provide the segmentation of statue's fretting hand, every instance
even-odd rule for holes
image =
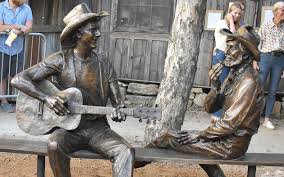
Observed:
[[[193,144],[199,142],[200,138],[199,140],[199,133],[195,133],[195,131],[180,131],[182,132],[178,132],[178,137],[177,135],[176,139],[178,142],[179,143],[183,145],[189,144]]]
[[[112,120],[116,122],[121,122],[126,120],[126,116],[122,111],[121,113],[120,108],[125,108],[125,105],[120,105],[118,106],[116,107],[118,108],[114,108],[114,109],[111,115],[110,115]]]
[[[219,77],[222,72],[223,65],[221,64],[223,63],[218,63],[214,65],[213,65],[210,71],[209,72],[209,77],[211,81],[211,85],[213,89],[217,90],[219,89],[221,84],[220,83]]]
[[[54,110],[56,114],[62,116],[67,115],[65,114],[69,113],[69,111],[64,105],[65,101],[61,98],[57,96],[53,97],[54,96],[49,96],[45,99],[45,103],[50,109]]]

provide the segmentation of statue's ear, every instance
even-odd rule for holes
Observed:
[[[76,41],[82,37],[82,33],[80,29],[76,30],[76,31],[72,36],[72,41],[76,42]]]

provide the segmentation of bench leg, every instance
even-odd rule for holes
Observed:
[[[247,177],[255,177],[256,175],[256,166],[248,166],[248,168]]]
[[[45,156],[38,155],[37,162],[37,177],[45,177]]]

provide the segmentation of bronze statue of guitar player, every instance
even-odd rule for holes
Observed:
[[[70,168],[70,159],[67,155],[80,149],[90,148],[110,158],[113,163],[113,177],[133,177],[134,150],[126,140],[112,130],[109,125],[105,115],[109,113],[109,109],[103,109],[102,112],[96,112],[97,108],[105,107],[109,98],[115,109],[111,115],[112,120],[119,122],[125,121],[125,113],[130,112],[135,113],[135,110],[123,110],[124,105],[122,101],[115,72],[110,62],[102,55],[94,51],[97,45],[97,39],[101,34],[99,30],[99,23],[102,18],[109,14],[105,12],[93,13],[85,3],[82,3],[72,9],[63,20],[66,25],[61,34],[60,39],[62,45],[68,45],[69,48],[51,55],[42,62],[22,72],[14,77],[12,81],[13,85],[22,92],[19,96],[19,100],[26,104],[24,108],[18,106],[22,103],[17,104],[17,110],[19,113],[17,117],[21,129],[32,134],[39,134],[52,133],[49,139],[48,150],[49,162],[55,177],[71,177]],[[56,87],[51,86],[47,79],[53,76]],[[35,99],[30,102],[35,105],[28,105],[24,102],[31,97]],[[56,114],[45,116],[51,108]],[[33,115],[38,116],[37,118],[29,118]],[[93,110],[88,112],[89,108]],[[140,114],[141,110],[136,113]]]
[[[66,130],[72,130],[76,129],[79,125],[82,117],[84,118],[83,114],[107,115],[111,115],[114,111],[112,107],[97,106],[83,105],[83,97],[81,92],[78,88],[72,87],[65,90],[60,90],[56,87],[48,80],[44,80],[37,83],[37,87],[46,94],[49,95],[57,96],[64,101],[65,105],[68,109],[69,113],[62,116],[58,115],[43,102],[36,99],[20,91],[17,98],[16,117],[17,123],[20,129],[29,134],[34,135],[42,135],[47,134],[51,132],[55,129],[59,127],[63,128]],[[161,111],[155,108],[138,107],[134,108],[121,108],[118,110],[124,114],[124,115],[139,119],[140,122],[144,119],[148,121],[153,120],[155,121],[161,119]],[[96,116],[93,118],[100,117],[101,116]]]

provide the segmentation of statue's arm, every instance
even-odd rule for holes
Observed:
[[[219,93],[217,90],[211,89],[206,98],[204,102],[204,110],[209,113],[213,113],[219,110],[223,107],[224,99],[224,95]]]
[[[122,99],[119,87],[117,78],[116,73],[111,63],[108,63],[108,79],[110,90],[109,96],[112,106],[116,108],[118,107],[119,108],[125,107],[125,105]]]
[[[54,58],[59,56],[53,55],[45,60],[45,61],[33,66],[32,67],[25,70],[18,74],[12,79],[11,84],[16,88],[32,97],[42,101],[46,101],[47,95],[39,89],[37,87],[36,83],[45,79],[46,79],[51,76],[54,75],[58,74],[59,70],[62,66],[63,65],[59,63],[62,61],[62,58]]]
[[[113,69],[109,70],[111,71],[109,77],[110,95],[109,97],[113,107],[115,107],[114,111],[111,115],[111,119],[114,121],[119,122],[124,121],[126,120],[126,116],[122,111],[121,113],[120,108],[124,108],[125,106],[124,101],[123,103],[119,87],[117,78],[114,70]]]
[[[234,94],[232,100],[233,98],[233,100],[224,114],[223,118],[222,118],[218,121],[210,126],[208,128],[201,132],[200,138],[205,139],[211,139],[223,137],[228,135],[236,131],[239,126],[244,120],[244,119],[247,115],[251,109],[256,103],[258,99],[258,90],[257,85],[254,80],[255,79],[246,79],[242,81],[242,83],[235,89],[237,89]]]
[[[110,96],[110,100],[114,108],[115,107],[124,107],[124,104],[122,100],[121,94],[119,88],[118,82],[119,81],[115,80],[111,82],[110,83],[110,92],[111,90]]]

